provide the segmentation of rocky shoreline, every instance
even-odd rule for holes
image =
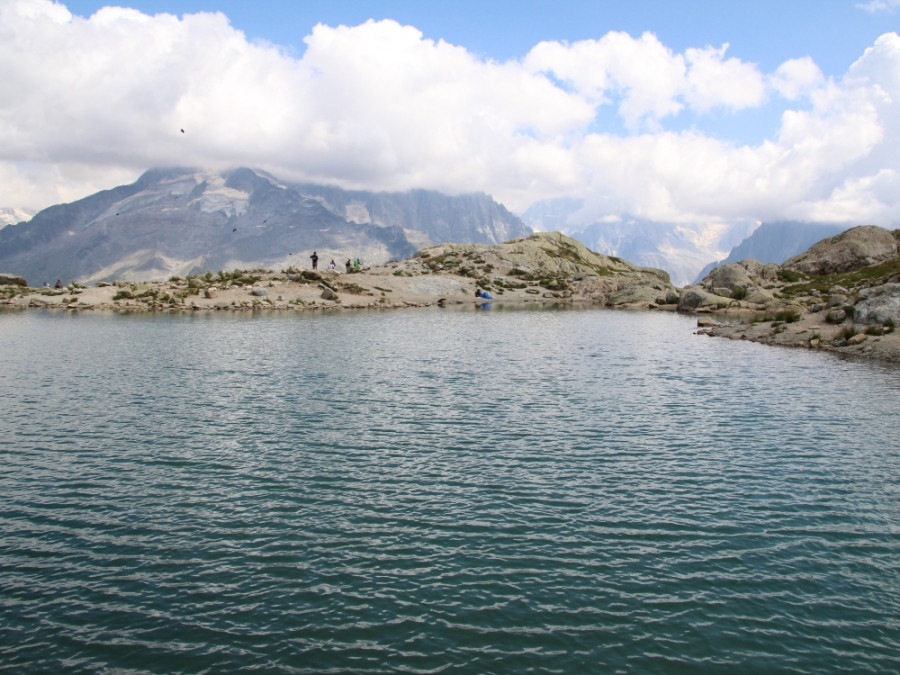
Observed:
[[[827,322],[827,312],[813,313],[800,316],[790,321],[781,320],[755,312],[749,313],[731,313],[727,313],[698,317],[696,334],[738,340],[745,340],[762,344],[783,347],[805,349],[839,354],[844,356],[896,363],[900,363],[900,332],[883,332],[879,329],[867,333],[865,329],[836,326]],[[853,334],[846,337],[848,331],[853,329]]]
[[[73,282],[62,288],[30,288],[14,285],[0,286],[0,307],[25,308],[98,309],[120,311],[220,311],[269,310],[298,311],[340,309],[381,309],[454,304],[487,300],[475,296],[486,292],[493,301],[507,303],[576,303],[607,306],[642,306],[677,303],[679,294],[664,271],[634,266],[626,261],[593,253],[577,242],[557,233],[534,235],[497,245],[469,244],[445,244],[423,250],[413,258],[360,269],[306,270],[291,268],[277,272],[263,270],[206,272],[188,277],[173,277],[165,281],[126,281],[102,282],[90,288]]]
[[[17,310],[40,308],[72,311],[156,312],[321,311],[423,307],[491,302],[506,305],[549,304],[678,312],[698,315],[699,335],[747,340],[763,344],[817,350],[900,364],[900,334],[893,329],[900,320],[900,254],[897,250],[898,235],[879,228],[860,227],[819,243],[804,255],[778,265],[749,260],[718,267],[698,285],[675,289],[665,271],[639,267],[620,259],[591,252],[576,241],[558,233],[541,233],[497,245],[445,244],[420,251],[414,258],[361,269],[210,272],[160,281],[104,281],[90,288],[73,282],[62,288],[28,288],[21,279],[9,279],[0,288],[0,309]]]
[[[900,363],[900,335],[895,330],[900,320],[900,231],[891,232],[875,226],[860,226],[821,241],[805,252],[778,265],[746,260],[716,267],[700,284],[680,290],[679,310],[705,314],[698,322],[698,332],[712,336],[748,340],[764,344],[811,349]]]

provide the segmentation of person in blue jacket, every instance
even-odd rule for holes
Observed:
[[[486,291],[482,291],[476,288],[475,293],[475,298],[493,299],[491,295]]]

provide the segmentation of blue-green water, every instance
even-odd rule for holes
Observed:
[[[900,649],[900,369],[693,335],[693,320],[673,315],[600,311],[498,311],[427,310],[306,316],[126,316],[30,312],[0,316],[0,670],[11,672],[718,672],[899,672]]]

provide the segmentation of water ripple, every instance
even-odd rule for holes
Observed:
[[[0,419],[0,672],[419,672],[606,671],[895,672],[900,670],[900,444],[896,420],[897,372],[819,355],[697,339],[683,317],[612,312],[423,312],[313,317],[132,317],[26,314],[0,316],[3,415]]]

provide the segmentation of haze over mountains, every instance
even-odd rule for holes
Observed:
[[[521,215],[526,224],[539,231],[561,231],[584,243],[590,249],[604,254],[620,257],[639,265],[667,270],[675,285],[683,285],[691,282],[700,270],[711,261],[723,259],[732,248],[752,233],[758,224],[754,222],[686,224],[666,223],[635,219],[619,219],[608,222],[595,222],[588,225],[571,224],[584,204],[579,199],[561,199],[537,203]]]
[[[309,267],[311,251],[316,250],[323,267],[333,258],[339,266],[349,257],[370,265],[409,257],[422,248],[445,242],[468,243],[499,243],[537,231],[563,231],[596,252],[667,271],[675,285],[684,286],[704,277],[716,265],[748,258],[780,263],[818,241],[850,227],[796,222],[679,224],[627,219],[573,226],[582,201],[567,199],[537,202],[519,218],[486,194],[449,195],[427,190],[393,193],[354,191],[314,184],[287,184],[260,170],[241,168],[220,172],[186,168],[148,170],[135,183],[104,191],[72,203],[50,207],[33,216],[24,210],[0,210],[0,271],[22,275],[34,285],[59,279],[87,283],[105,280],[158,280],[210,270]]]
[[[699,283],[716,266],[751,259],[764,263],[781,263],[790,258],[805,251],[815,243],[849,229],[846,225],[814,223],[800,223],[792,221],[781,221],[770,223],[763,223],[748,237],[735,246],[725,259],[711,262],[705,266],[697,276],[694,283]]]

